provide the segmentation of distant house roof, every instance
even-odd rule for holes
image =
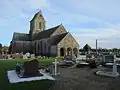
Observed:
[[[9,47],[7,46],[3,46],[2,49],[2,51],[8,51]]]
[[[65,33],[51,37],[50,40],[50,44],[53,45],[57,45],[68,33],[69,32]]]
[[[37,40],[45,38],[49,38],[57,29],[60,25],[57,26],[46,30],[45,30],[41,32],[34,37],[34,40]]]
[[[29,34],[24,33],[20,33],[14,32],[13,36],[13,40],[25,41],[29,41],[30,39],[30,38]]]

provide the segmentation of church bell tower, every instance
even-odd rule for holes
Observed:
[[[33,36],[34,38],[34,35],[39,33],[44,30],[45,30],[45,20],[42,14],[41,10],[37,13],[36,13],[30,22],[30,29],[29,33],[32,39]]]

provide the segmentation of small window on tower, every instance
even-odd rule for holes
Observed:
[[[39,22],[39,27],[41,30],[41,22]]]

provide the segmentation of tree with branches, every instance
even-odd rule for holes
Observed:
[[[91,48],[87,43],[83,48],[84,52],[87,52],[88,55],[88,53],[91,49]]]
[[[0,42],[0,54],[2,54],[2,44]]]

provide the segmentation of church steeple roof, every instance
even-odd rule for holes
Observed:
[[[31,21],[32,21],[38,16],[39,16],[44,20],[45,20],[42,14],[42,11],[40,9],[39,12],[37,12],[34,16]]]
[[[43,11],[39,10],[38,14],[42,14],[42,12]]]

